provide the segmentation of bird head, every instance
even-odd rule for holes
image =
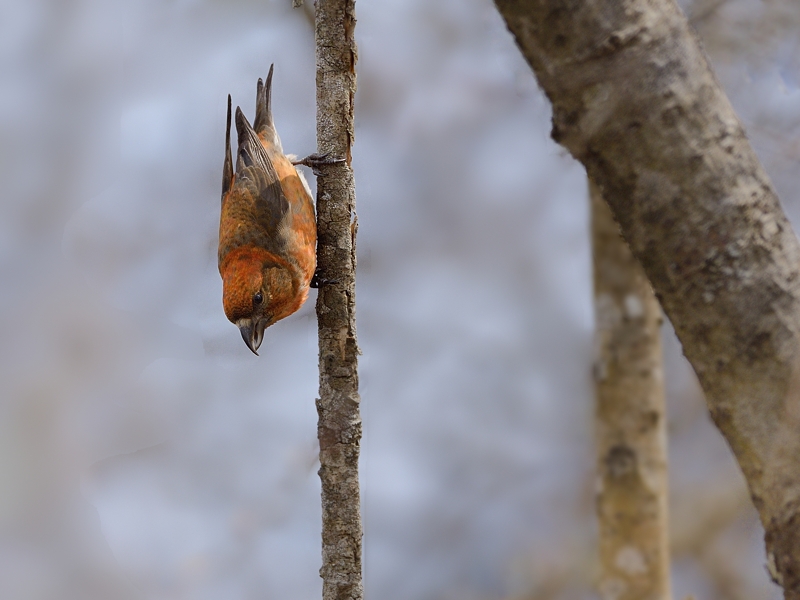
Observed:
[[[274,260],[274,256],[257,256],[262,253],[269,254],[262,250],[255,253],[245,252],[224,263],[220,269],[223,280],[223,306],[227,318],[239,328],[243,339],[250,350],[257,355],[266,328],[295,310],[291,307],[295,302],[296,294],[290,269]]]

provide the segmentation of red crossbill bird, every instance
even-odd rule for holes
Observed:
[[[238,144],[234,174],[230,142],[231,116],[231,98],[229,94],[228,104],[219,237],[218,264],[223,283],[223,305],[225,314],[230,321],[238,326],[248,348],[256,354],[267,327],[297,311],[306,299],[314,279],[316,259],[315,252],[317,236],[314,209],[309,188],[304,178],[295,165],[304,164],[317,170],[320,165],[340,161],[330,159],[325,155],[313,154],[300,161],[294,161],[284,154],[279,136],[274,126],[271,108],[271,89],[273,70],[271,65],[265,84],[259,78],[257,86],[255,119],[252,127],[238,106],[235,115]]]

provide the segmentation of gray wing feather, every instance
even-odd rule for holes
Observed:
[[[265,246],[278,252],[283,246],[283,237],[279,234],[289,210],[289,204],[282,190],[278,176],[273,164],[257,135],[238,106],[236,112],[236,124],[238,139],[235,188],[247,188],[250,197],[255,198],[254,215],[255,221],[266,237]]]

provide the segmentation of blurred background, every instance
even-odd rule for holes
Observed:
[[[15,600],[320,598],[320,514],[316,456],[317,357],[314,295],[299,313],[269,329],[259,358],[252,355],[222,312],[216,246],[227,93],[252,117],[256,82],[275,63],[273,107],[286,151],[304,155],[315,150],[313,6],[292,10],[290,0],[26,0],[0,0],[0,580],[0,597]],[[388,600],[529,600],[594,598],[595,541],[591,374],[593,325],[586,183],[583,169],[549,139],[551,109],[489,0],[374,0],[357,4],[359,53],[354,157],[359,213],[358,323],[364,427],[362,470],[366,596]],[[665,325],[675,599],[692,594],[699,600],[777,599],[782,596],[766,575],[762,533],[737,467],[706,413],[703,398],[669,326]],[[800,222],[800,8],[795,0],[687,0],[683,3],[795,226]]]

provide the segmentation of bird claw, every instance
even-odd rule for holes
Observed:
[[[322,286],[327,285],[339,283],[339,281],[325,278],[320,275],[320,270],[316,269],[314,274],[309,285],[311,288],[318,289]]]
[[[315,176],[321,176],[324,174],[320,168],[321,166],[335,164],[345,162],[346,158],[334,158],[330,157],[330,151],[322,154],[313,153],[300,160],[291,162],[294,166],[303,165],[311,168]]]

